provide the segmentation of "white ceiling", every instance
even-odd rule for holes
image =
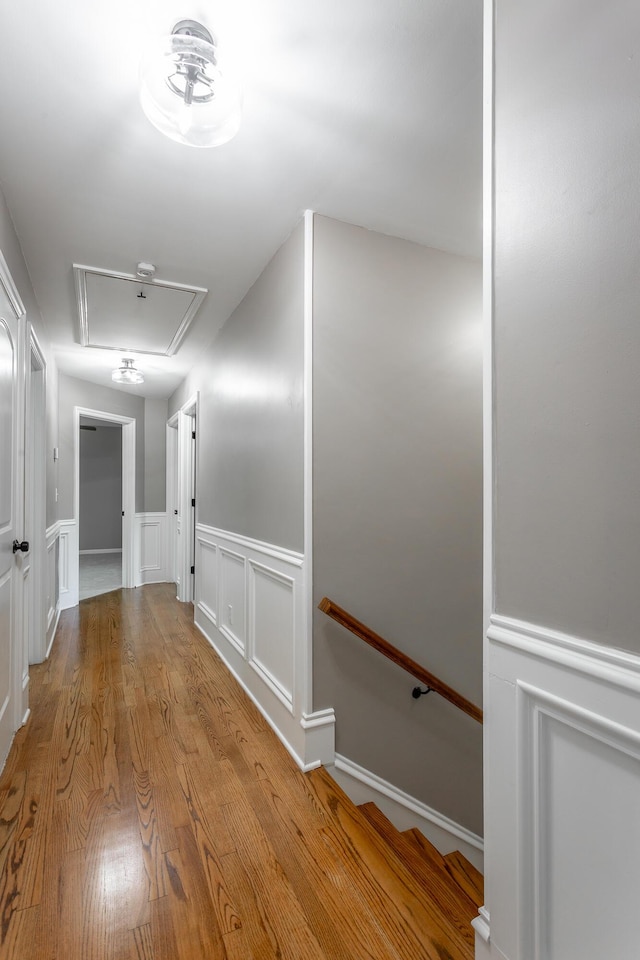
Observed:
[[[169,396],[274,254],[306,209],[464,255],[481,255],[481,0],[157,0],[7,0],[0,12],[0,184],[13,218],[60,370],[106,385],[121,354],[80,347],[72,263],[132,274],[140,260],[156,263],[158,279],[207,288],[209,292],[175,357],[140,357],[147,378],[143,387],[125,389],[151,397]],[[230,44],[244,71],[244,115],[239,134],[226,146],[197,150],[170,141],[151,126],[138,106],[137,79],[140,50],[150,35],[166,33],[182,18],[198,19]]]

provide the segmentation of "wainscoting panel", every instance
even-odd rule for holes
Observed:
[[[235,646],[240,653],[244,654],[246,643],[246,565],[245,557],[235,552],[225,548],[220,548],[220,621],[219,628],[228,641]]]
[[[208,622],[214,627],[218,627],[218,584],[219,580],[218,567],[218,546],[200,531],[196,531],[196,606],[196,621],[198,610],[202,613]]]
[[[195,621],[273,728],[301,768],[308,769],[334,760],[334,710],[305,713],[304,706],[310,699],[305,680],[303,649],[306,643],[304,615],[304,559],[299,553],[199,524],[196,528],[196,598]]]
[[[136,513],[134,520],[134,543],[135,583],[137,587],[147,583],[162,582],[167,581],[167,528],[168,520],[166,512]]]
[[[636,907],[640,876],[640,657],[507,618],[494,617],[488,635],[489,695],[490,728],[486,761],[486,788],[491,799],[487,812],[486,861],[491,956],[520,960],[598,960],[605,956],[628,960],[637,957]]]
[[[57,627],[61,609],[59,600],[58,571],[59,523],[55,523],[46,530],[46,657],[49,655]]]
[[[295,642],[295,580],[265,565],[250,560],[249,567],[250,664],[267,685],[289,710],[293,712],[293,693]]]
[[[78,561],[78,526],[74,519],[58,521],[59,533],[59,550],[58,561],[60,610],[67,609],[78,604],[79,600],[79,583],[78,578],[79,574]]]

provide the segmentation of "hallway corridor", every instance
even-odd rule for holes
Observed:
[[[374,878],[369,871],[383,862],[373,842],[367,866],[361,858],[367,841],[340,791],[323,772],[301,773],[269,727],[193,625],[191,606],[177,603],[170,583],[96,596],[63,613],[50,660],[31,669],[31,719],[17,735],[0,783],[0,960],[326,960],[385,960],[397,958],[462,960],[472,955],[458,934],[443,948],[445,923],[430,907],[435,933],[427,935],[418,926],[421,909],[393,877]],[[388,908],[389,890],[409,905]]]
[[[271,731],[192,624],[191,607],[175,602],[173,585],[164,584],[132,591],[118,591],[88,600],[63,613],[50,661],[32,668],[32,719],[18,734],[0,784],[2,960],[88,960],[205,958],[322,955],[288,891],[275,861],[258,866],[264,842],[255,812],[269,803],[266,775],[284,797],[292,787],[299,797],[286,799],[293,810],[303,797],[303,780]]]

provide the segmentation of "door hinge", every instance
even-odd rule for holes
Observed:
[[[194,431],[192,431],[192,439],[196,440],[196,432]]]
[[[125,515],[125,511],[123,509],[122,513],[122,517],[126,516]]]
[[[192,498],[191,505],[193,507],[195,507],[196,503],[195,498]]]
[[[191,569],[191,574],[194,574],[195,572],[195,567],[193,564],[190,569]]]

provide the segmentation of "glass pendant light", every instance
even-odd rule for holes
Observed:
[[[196,21],[182,20],[176,24],[170,37],[164,38],[152,45],[141,63],[140,78],[140,97],[144,112],[153,125],[171,139],[184,144],[200,147],[210,147],[220,145],[230,140],[239,128],[241,116],[241,99],[238,85],[221,65],[218,45],[209,31]]]
[[[144,382],[144,377],[143,373],[135,368],[133,358],[123,358],[121,366],[112,370],[112,381],[125,384],[140,384]]]

